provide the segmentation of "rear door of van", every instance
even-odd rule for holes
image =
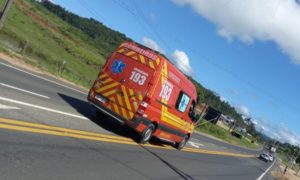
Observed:
[[[142,55],[130,50],[119,49],[117,53],[116,51],[110,58],[102,71],[101,76],[107,78],[101,79],[102,83],[101,87],[96,92],[101,94],[110,100],[111,105],[112,104],[111,108],[118,114],[122,116],[126,119],[131,119],[133,116],[148,90],[152,78],[156,69],[153,60],[147,58]]]

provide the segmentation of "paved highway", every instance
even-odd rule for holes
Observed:
[[[132,130],[121,125],[105,116],[96,117],[94,110],[86,101],[86,91],[44,75],[30,72],[10,65],[4,61],[0,61],[0,168],[1,179],[231,179],[259,179],[272,164],[261,161],[254,157],[258,152],[237,147],[202,136],[198,134],[194,134],[190,142],[182,152],[178,151],[171,147],[154,140],[148,145],[141,146],[135,142],[136,135]],[[266,171],[265,179],[272,179]]]

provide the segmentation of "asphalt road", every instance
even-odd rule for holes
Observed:
[[[136,135],[131,129],[122,126],[104,115],[100,117],[95,117],[95,111],[86,101],[86,91],[44,75],[33,73],[7,65],[5,61],[0,61],[0,116],[3,120],[2,125],[0,120],[0,169],[1,179],[232,179],[258,179],[272,164],[266,163],[254,157],[243,157],[238,154],[258,154],[259,152],[237,147],[196,134],[192,137],[191,141],[187,146],[187,150],[182,152],[176,150],[157,141],[153,141],[151,146],[142,146],[134,142]],[[53,131],[41,129],[40,125],[46,125],[97,133],[97,138],[74,135],[66,133],[62,134]],[[24,128],[25,125],[9,124],[11,120],[19,120],[14,123],[27,122],[34,123],[35,128]],[[267,172],[265,179],[272,179]],[[104,134],[110,138],[103,138]]]

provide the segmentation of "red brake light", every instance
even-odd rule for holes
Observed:
[[[148,106],[150,101],[150,97],[149,97],[146,95],[141,103],[138,108],[137,113],[138,114],[142,116],[143,116],[145,111]]]

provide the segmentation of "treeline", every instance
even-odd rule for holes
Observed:
[[[106,58],[111,54],[120,43],[126,40],[131,40],[123,34],[117,31],[111,29],[96,20],[92,18],[84,18],[77,15],[66,10],[58,5],[54,4],[46,0],[41,2],[42,5],[51,12],[59,17],[66,22],[82,31],[92,38],[95,42],[93,43],[99,48],[102,55]],[[201,103],[205,103],[217,109],[223,113],[223,114],[228,115],[233,118],[237,120],[241,123],[243,122],[240,114],[236,112],[235,108],[231,106],[228,102],[224,102],[220,100],[220,97],[215,94],[210,90],[205,88],[201,84],[190,78],[195,85],[197,89],[198,96]]]
[[[117,31],[111,29],[107,27],[100,22],[92,18],[87,18],[81,17],[77,15],[66,10],[60,6],[52,3],[49,1],[45,0],[41,2],[42,5],[51,12],[59,17],[66,22],[75,27],[79,29],[85,33],[89,36],[94,40],[94,44],[99,48],[101,53],[105,58],[109,57],[112,52],[117,48],[120,43],[126,40],[131,40],[123,34]]]
[[[242,118],[242,116],[236,111],[234,107],[233,107],[227,102],[222,101],[218,95],[217,95],[212,91],[204,87],[199,83],[190,77],[188,78],[194,83],[196,87],[197,93],[199,100],[200,103],[204,103],[220,111],[224,114],[229,116],[237,120],[240,124],[243,123]]]

